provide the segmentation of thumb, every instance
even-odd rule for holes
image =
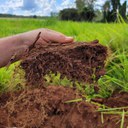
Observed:
[[[73,37],[70,37],[66,36],[63,34],[62,33],[47,29],[44,29],[43,33],[41,34],[42,38],[43,38],[48,41],[51,41],[61,43],[69,43],[73,42],[74,38],[73,40]]]

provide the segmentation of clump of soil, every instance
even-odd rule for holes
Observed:
[[[115,91],[112,95],[112,96],[106,99],[103,99],[103,103],[108,106],[110,107],[114,107],[112,108],[117,107],[121,107],[128,106],[128,93],[126,92],[119,92]]]
[[[91,99],[91,101],[106,105],[107,106],[111,108],[121,107],[125,107],[128,106],[128,93],[126,92],[121,92],[118,90],[119,91],[114,91],[112,95],[110,97],[106,98],[102,98],[96,97],[98,98]],[[128,108],[126,108],[127,109],[128,111]]]
[[[105,69],[104,69],[106,57],[107,57],[107,47],[103,46],[96,41],[92,41],[94,42],[86,43],[82,43],[78,42],[62,44],[58,43],[49,43],[41,45],[39,45],[34,48],[30,50],[28,54],[22,62],[21,65],[23,69],[24,69],[26,74],[26,78],[28,82],[34,84],[41,83],[42,80],[45,75],[51,72],[55,73],[60,72],[60,73],[62,77],[66,76],[69,79],[73,81],[77,81],[91,83],[96,82],[100,76],[104,75],[105,73]]]
[[[79,92],[75,90],[68,87],[56,86],[50,86],[44,89],[31,89],[18,92],[13,92],[15,93],[8,94],[8,98],[4,99],[5,96],[1,96],[0,103],[4,101],[4,104],[1,104],[0,109],[0,126],[1,128],[8,127],[23,127],[27,128],[31,127],[46,128],[110,128],[114,127],[119,128],[120,126],[120,122],[121,116],[115,115],[104,115],[104,120],[105,121],[101,122],[101,115],[98,111],[97,113],[98,106],[95,105],[85,101],[70,103],[66,103],[64,102],[69,101],[75,99],[82,98],[82,97]],[[127,116],[125,119],[124,128],[128,127]]]

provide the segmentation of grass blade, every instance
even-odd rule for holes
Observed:
[[[125,111],[123,110],[122,114],[122,118],[120,128],[124,128],[124,123],[125,115]]]

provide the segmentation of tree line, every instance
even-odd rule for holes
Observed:
[[[65,20],[80,21],[93,21],[94,18],[97,17],[95,6],[96,6],[95,4],[97,0],[77,0],[75,1],[76,7],[77,8],[70,8],[64,9],[60,11],[59,16],[61,20]],[[125,0],[121,5],[121,1],[119,0],[106,0],[104,4],[100,10],[98,11],[102,13],[102,17],[101,21],[104,22],[113,22],[120,18],[123,18],[125,21],[127,18],[126,12],[127,6],[127,1]]]

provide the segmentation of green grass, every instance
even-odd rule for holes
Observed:
[[[95,94],[94,89],[93,91],[93,86],[85,88],[85,92],[92,97],[98,96],[101,97],[106,97],[110,96],[112,92],[116,89],[120,89],[123,91],[128,91],[128,25],[125,23],[113,23],[109,24],[97,23],[75,22],[69,21],[59,21],[52,19],[45,20],[33,19],[0,19],[0,38],[3,37],[23,32],[39,28],[47,28],[62,32],[63,33],[67,35],[72,36],[74,37],[76,41],[91,41],[97,39],[101,42],[100,43],[104,45],[109,47],[112,51],[106,63],[107,72],[105,76],[104,76],[98,81],[100,88],[99,94]],[[1,69],[0,70],[0,81],[1,85],[0,87],[1,89],[7,85],[8,81],[12,81],[10,80],[14,78],[11,74],[13,71],[13,65],[9,70]],[[58,84],[66,85],[71,83],[65,78],[62,82],[59,78],[59,74],[57,77],[53,76],[52,79],[54,84]],[[78,88],[81,89],[81,88],[78,82]],[[48,80],[50,79],[49,77]]]

